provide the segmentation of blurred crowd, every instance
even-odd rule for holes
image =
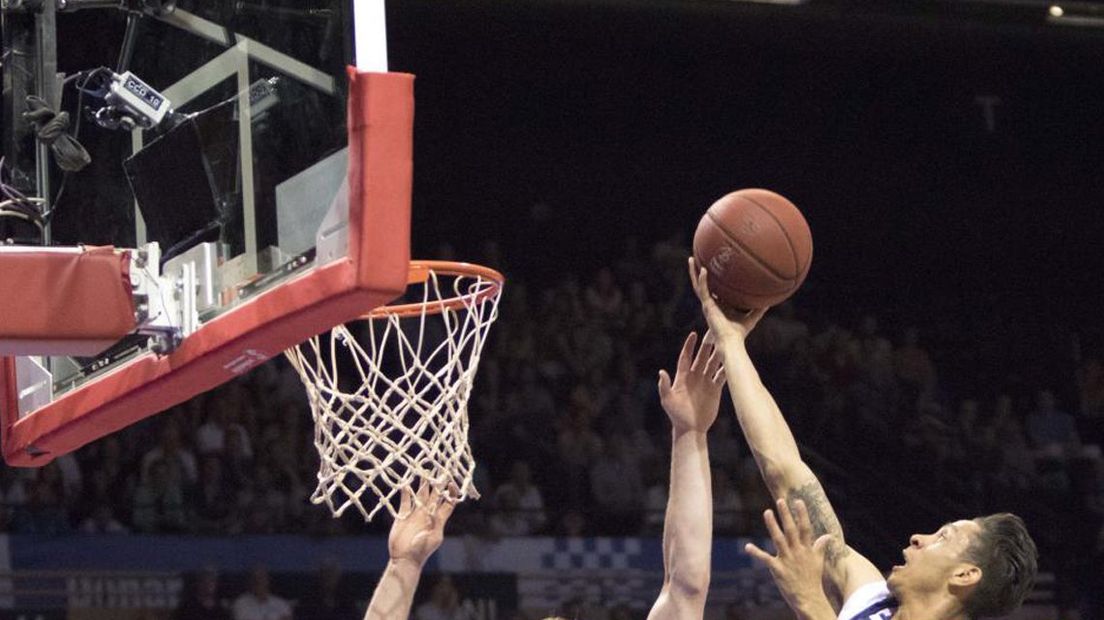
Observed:
[[[926,333],[922,327],[898,324],[887,329],[875,312],[826,317],[810,307],[786,303],[769,313],[748,341],[752,354],[815,470],[823,473],[830,495],[864,497],[864,502],[840,502],[841,516],[855,536],[897,552],[902,540],[881,538],[871,521],[938,519],[1007,509],[1025,514],[1053,568],[1076,582],[1081,562],[1104,553],[1104,364],[1089,346],[1070,355],[1071,374],[1056,385],[1031,379],[1055,375],[1027,367],[1001,376],[970,371],[972,342]],[[511,271],[498,322],[483,357],[470,406],[471,442],[479,463],[475,481],[484,498],[460,507],[449,531],[488,537],[523,536],[655,535],[661,530],[668,483],[669,427],[656,397],[656,371],[672,366],[686,332],[703,324],[685,272],[688,249],[674,239],[647,246],[630,239],[614,260],[590,273],[568,273],[551,282]],[[18,533],[337,533],[386,531],[386,518],[364,526],[357,516],[338,520],[308,502],[317,471],[310,416],[302,386],[288,364],[279,358],[235,381],[35,470],[4,468],[0,485],[4,529]],[[717,536],[758,533],[757,515],[769,499],[726,402],[710,437]],[[505,262],[497,245],[489,242],[478,261],[502,268]],[[453,250],[442,246],[439,258],[453,258]]]

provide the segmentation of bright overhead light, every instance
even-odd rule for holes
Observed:
[[[1066,26],[1075,26],[1099,28],[1104,28],[1104,5],[1084,2],[1075,2],[1063,5],[1054,4],[1049,6],[1046,21],[1052,24]]]

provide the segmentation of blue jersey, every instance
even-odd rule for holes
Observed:
[[[838,616],[839,620],[889,620],[897,610],[898,606],[897,602],[889,591],[885,581],[878,581],[866,584],[857,589],[845,602]]]

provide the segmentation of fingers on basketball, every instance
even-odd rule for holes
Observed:
[[[688,271],[692,286],[700,301],[705,303],[711,299],[709,292],[707,278],[707,273],[706,269],[698,264],[695,258],[692,255],[688,260]]]

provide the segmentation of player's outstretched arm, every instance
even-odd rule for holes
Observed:
[[[414,502],[413,494],[408,488],[402,491],[399,514],[392,526],[389,537],[389,562],[375,590],[365,616],[365,620],[391,620],[408,617],[424,564],[442,543],[444,527],[455,505],[445,500],[423,484],[418,491],[418,503]]]
[[[785,600],[800,620],[835,620],[836,615],[822,587],[826,550],[832,535],[824,534],[814,541],[812,526],[806,505],[801,499],[788,503],[784,500],[777,500],[777,513],[781,518],[781,527],[774,511],[768,509],[764,514],[764,520],[777,553],[774,557],[750,542],[746,546],[747,552],[767,567]]]
[[[719,352],[715,351],[712,338],[708,333],[695,353],[698,335],[691,332],[681,349],[673,382],[666,371],[659,371],[658,387],[661,403],[672,424],[672,446],[670,490],[664,525],[663,544],[665,576],[662,589],[649,615],[649,620],[699,620],[703,617],[710,576],[712,537],[712,501],[710,472],[706,435],[717,416],[724,379]]]
[[[841,525],[819,481],[802,459],[792,432],[773,398],[762,382],[746,349],[746,338],[767,310],[757,310],[740,317],[728,317],[709,293],[706,272],[692,257],[689,264],[691,282],[701,303],[707,321],[721,351],[729,389],[740,425],[765,482],[775,499],[803,500],[808,508],[814,530],[818,535],[831,534],[832,538],[826,550],[825,562],[826,576],[841,604],[858,586],[883,579],[880,573],[869,561],[846,546]]]

